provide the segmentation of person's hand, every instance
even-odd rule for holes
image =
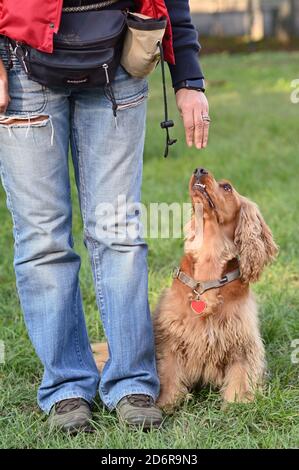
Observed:
[[[209,117],[209,106],[208,101],[204,93],[200,91],[183,88],[176,91],[176,98],[177,106],[184,123],[187,144],[190,148],[194,144],[199,149],[206,148],[208,141],[208,136],[210,120]]]
[[[4,114],[9,104],[10,100],[8,89],[8,79],[6,70],[1,59],[0,60],[0,114]]]

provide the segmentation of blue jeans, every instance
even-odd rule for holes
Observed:
[[[0,40],[0,55],[9,73],[9,89],[11,100],[5,116],[17,118],[19,123],[5,124],[0,118],[0,164],[2,181],[7,197],[7,204],[13,219],[15,246],[14,264],[19,296],[30,338],[44,367],[44,373],[38,394],[39,405],[47,414],[56,401],[73,397],[81,397],[89,402],[95,397],[98,387],[102,401],[109,409],[113,409],[121,398],[129,394],[147,394],[156,399],[159,389],[155,361],[153,332],[147,296],[147,247],[141,236],[117,237],[117,223],[109,222],[109,229],[98,230],[101,203],[117,206],[117,197],[122,194],[130,204],[140,201],[142,174],[142,160],[145,132],[147,81],[130,77],[120,65],[113,85],[116,99],[119,106],[116,123],[109,101],[100,87],[86,90],[72,91],[67,88],[47,88],[28,79],[17,59],[12,57],[13,68],[9,69],[9,49],[3,36]],[[73,248],[72,229],[72,210],[68,158],[69,142],[74,166],[84,229],[84,240],[90,256],[97,301],[109,347],[109,358],[100,377],[92,355],[85,323],[78,277],[80,268],[80,258]],[[128,216],[130,224],[138,224],[140,215],[138,211]],[[41,122],[34,122],[34,117],[39,117]]]

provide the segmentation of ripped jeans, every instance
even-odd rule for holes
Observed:
[[[47,414],[55,403],[66,398],[81,397],[91,403],[99,388],[101,399],[109,409],[113,409],[121,398],[129,394],[147,394],[156,399],[159,389],[155,360],[153,331],[147,296],[147,246],[140,235],[129,237],[105,236],[105,231],[96,230],[99,216],[98,206],[104,203],[114,206],[120,194],[128,201],[139,202],[141,194],[142,160],[145,132],[147,80],[130,77],[120,65],[113,84],[118,110],[116,123],[109,101],[101,87],[76,91],[65,88],[50,89],[28,79],[16,57],[11,56],[6,38],[0,36],[0,55],[8,72],[11,102],[4,116],[0,116],[0,159],[1,179],[7,195],[7,206],[12,216],[15,245],[14,265],[19,296],[30,338],[43,365],[44,372],[38,395],[38,404]],[[80,258],[74,250],[72,234],[72,211],[68,156],[70,143],[84,229],[84,241],[89,253],[97,301],[109,347],[109,358],[100,377],[93,358],[86,329],[79,283]],[[138,224],[140,215],[138,211],[130,215],[130,223]]]

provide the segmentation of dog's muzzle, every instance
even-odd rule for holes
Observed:
[[[202,183],[198,182],[196,182],[193,184],[193,188],[196,189],[198,189],[204,196],[207,200],[209,204],[209,206],[213,209],[215,209],[215,205],[206,188],[206,185]]]

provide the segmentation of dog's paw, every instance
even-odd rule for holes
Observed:
[[[250,403],[254,400],[255,396],[253,392],[250,391],[242,392],[234,390],[231,390],[224,392],[223,397],[224,403],[223,401],[222,409],[226,409],[230,404],[239,403]]]

